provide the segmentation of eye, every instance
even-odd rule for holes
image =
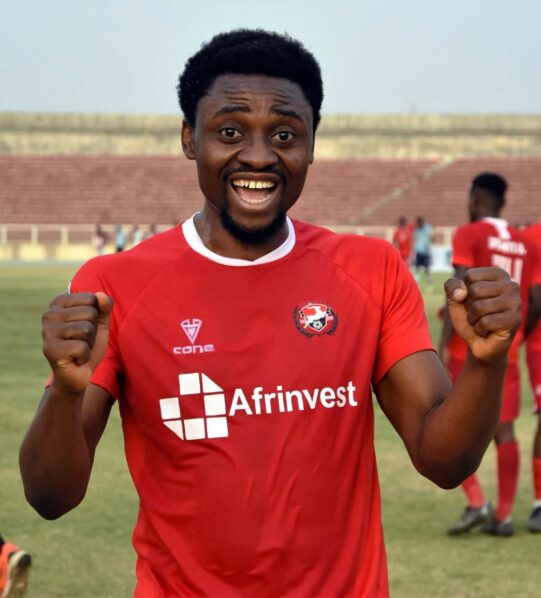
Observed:
[[[236,129],[233,127],[224,127],[219,131],[220,135],[227,138],[228,139],[235,139],[241,136],[240,132]]]
[[[295,137],[295,135],[291,132],[286,130],[282,130],[273,135],[273,139],[275,139],[281,142],[285,142],[292,141]]]

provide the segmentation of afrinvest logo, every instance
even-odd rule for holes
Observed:
[[[354,407],[358,405],[355,395],[356,388],[350,380],[345,386],[295,390],[285,390],[278,384],[273,392],[264,392],[263,386],[256,387],[249,393],[240,388],[234,390],[229,410],[226,406],[225,394],[222,388],[203,373],[188,373],[178,375],[179,387],[179,396],[160,399],[160,412],[164,425],[183,440],[191,440],[223,438],[228,436],[227,418],[235,416],[239,412],[249,416],[314,410],[319,407],[324,409],[343,408],[348,405]],[[193,397],[197,395],[203,398],[204,417],[183,418],[181,408],[183,397]]]

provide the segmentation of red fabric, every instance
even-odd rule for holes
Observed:
[[[520,374],[517,362],[510,361],[507,367],[502,394],[502,403],[499,420],[502,422],[511,422],[518,418],[520,407]],[[465,360],[450,358],[449,371],[453,383],[455,383],[464,366]]]
[[[520,284],[523,313],[523,320],[525,320],[528,301],[529,286],[541,284],[541,265],[540,250],[523,232],[513,228],[502,219],[483,219],[457,228],[453,240],[453,251],[452,262],[455,267],[461,266],[466,268],[498,266],[507,271],[513,280]],[[458,335],[454,334],[448,346],[452,357],[456,359],[464,359],[466,354],[466,345]],[[521,341],[521,335],[517,334],[512,348],[509,354],[509,362],[518,361],[518,347]]]
[[[496,516],[499,521],[503,521],[511,516],[518,482],[519,470],[519,451],[517,441],[513,441],[502,443],[497,446],[498,493],[498,503],[496,511]]]
[[[476,474],[473,474],[465,480],[461,485],[467,497],[468,505],[473,508],[479,508],[483,506],[486,502],[483,491]]]
[[[536,500],[541,500],[541,458],[535,458],[535,456],[532,460],[533,485],[534,489],[534,496]]]
[[[541,350],[536,347],[533,347],[527,344],[526,351],[527,364],[528,366],[530,382],[534,397],[534,409],[537,413],[541,411]]]
[[[533,331],[529,335],[526,343],[528,350],[541,351],[541,320],[540,320]],[[522,231],[537,247],[540,254],[541,254],[541,222],[540,222],[527,228]]]
[[[432,348],[421,297],[412,276],[392,246],[381,240],[339,235],[296,221],[297,244],[289,254],[271,263],[242,267],[219,264],[193,251],[179,227],[157,236],[124,253],[96,258],[82,267],[72,283],[72,291],[104,291],[115,299],[108,353],[92,379],[118,398],[130,471],[141,502],[133,539],[138,558],[136,596],[246,595],[259,596],[387,596],[388,590],[376,463],[374,455],[371,387],[398,361],[411,353]],[[316,313],[329,314],[320,334],[308,328],[306,318]],[[186,434],[200,421],[203,438],[183,440],[175,432]],[[227,436],[211,437],[211,426],[226,420]],[[196,320],[200,323],[195,342],[189,338]],[[196,393],[210,383],[204,398]],[[194,346],[213,348],[193,353]]]
[[[412,253],[413,241],[413,229],[412,225],[408,224],[404,226],[396,228],[393,234],[393,241],[404,261],[409,262]]]

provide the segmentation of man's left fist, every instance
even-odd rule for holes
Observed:
[[[474,357],[488,363],[504,355],[510,348],[514,337],[521,324],[521,301],[519,285],[511,280],[508,274],[499,267],[473,268],[466,272],[464,281],[454,278],[447,280],[444,286],[447,298],[449,313],[454,329],[465,341]]]

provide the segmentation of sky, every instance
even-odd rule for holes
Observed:
[[[178,113],[175,85],[186,59],[215,34],[235,27],[260,27],[290,34],[302,41],[321,63],[325,88],[324,113],[541,113],[541,0],[250,0],[16,0],[2,0],[0,12],[0,110],[71,112],[141,113]]]

